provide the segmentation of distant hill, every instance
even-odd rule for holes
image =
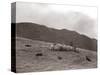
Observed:
[[[36,40],[40,40],[50,42],[59,43],[63,43],[67,45],[69,45],[71,41],[72,42],[73,42],[75,46],[80,48],[92,50],[96,51],[97,49],[97,40],[95,39],[90,38],[84,35],[82,35],[74,31],[72,31],[65,29],[60,30],[46,27],[46,26],[33,23],[29,23],[26,22],[22,23],[16,23],[16,35],[19,37],[24,37],[30,39]],[[13,22],[12,24],[14,24]]]

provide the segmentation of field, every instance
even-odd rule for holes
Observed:
[[[53,43],[43,41],[35,40],[28,39],[20,37],[16,37],[16,68],[17,72],[31,72],[35,71],[33,72],[40,71],[46,71],[61,70],[77,69],[78,69],[96,68],[97,66],[97,53],[98,52],[89,50],[78,48],[77,49],[78,52],[72,51],[74,50],[59,51],[55,51],[51,50],[51,46]]]

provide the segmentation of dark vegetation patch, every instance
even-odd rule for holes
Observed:
[[[42,53],[39,53],[35,54],[35,56],[43,56],[43,54]]]
[[[58,56],[58,59],[61,60],[62,60],[62,57]]]
[[[26,44],[25,47],[31,47],[33,45]]]
[[[86,60],[90,62],[93,61],[87,56],[86,55]]]

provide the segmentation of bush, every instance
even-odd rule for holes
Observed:
[[[37,53],[36,56],[43,56],[43,54],[41,53]]]
[[[31,47],[31,45],[24,45],[27,47]]]
[[[61,60],[63,58],[59,56],[58,55],[58,59]]]

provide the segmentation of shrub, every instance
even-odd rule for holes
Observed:
[[[27,47],[31,47],[31,45],[24,45]]]
[[[41,53],[37,53],[36,56],[43,56],[43,54]]]
[[[59,56],[58,55],[58,59],[61,60],[63,58]]]

